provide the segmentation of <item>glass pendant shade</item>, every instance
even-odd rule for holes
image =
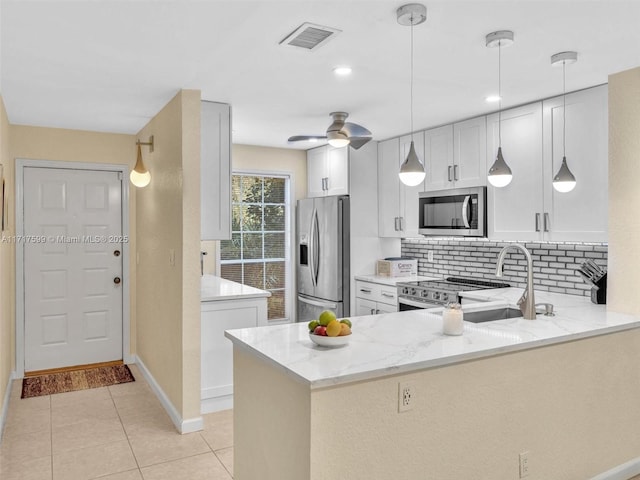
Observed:
[[[512,181],[512,172],[510,168],[506,163],[503,157],[501,147],[499,147],[496,159],[494,163],[491,167],[488,173],[488,181],[495,187],[505,187]]]
[[[338,148],[344,147],[349,145],[350,141],[348,137],[340,131],[328,131],[327,134],[328,143],[332,146]]]
[[[399,174],[399,177],[403,184],[410,186],[416,186],[423,182],[426,175],[423,165],[419,160],[414,147],[414,142],[411,141],[409,152],[405,161],[401,166]]]
[[[575,188],[576,184],[576,179],[567,166],[566,157],[563,157],[562,163],[558,173],[554,176],[553,181],[553,186],[555,190],[562,193],[566,193],[571,191]]]
[[[133,185],[140,188],[145,187],[149,184],[151,179],[151,175],[144,165],[142,159],[141,148],[138,144],[137,159],[136,164],[130,174],[130,180]]]

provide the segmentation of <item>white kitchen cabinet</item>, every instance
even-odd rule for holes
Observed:
[[[201,101],[201,108],[201,240],[218,240],[231,239],[231,107],[227,104],[205,101]]]
[[[490,238],[505,240],[588,241],[607,242],[608,153],[607,86],[601,86],[566,95],[567,128],[566,149],[568,164],[578,183],[572,192],[560,193],[553,189],[552,180],[562,160],[562,97],[555,98],[502,112],[502,149],[505,160],[512,170],[514,180],[504,188],[488,187],[488,234]],[[497,113],[488,117],[487,164],[494,162],[498,146]]]
[[[429,191],[456,188],[463,188],[486,185],[486,117],[482,116],[450,125],[428,130],[424,132],[426,176],[424,190]]]
[[[336,148],[329,145],[327,145],[307,151],[307,161],[308,197],[317,197],[333,195],[345,195],[349,194],[349,147]]]
[[[401,165],[404,161],[409,151],[411,141],[413,137],[416,152],[420,160],[424,163],[424,132],[419,132],[412,135],[408,135],[378,143],[378,184],[379,194],[378,203],[379,211],[378,228],[380,237],[390,237],[405,238],[418,236],[418,193],[424,189],[424,183],[411,187],[404,185],[400,180],[398,175]]]
[[[562,96],[543,101],[544,211],[543,223],[544,239],[552,241],[571,241],[604,242],[608,241],[608,105],[607,85],[597,87],[566,95],[566,149],[567,163],[577,182],[575,187],[571,192],[563,193],[557,192],[552,185],[553,178],[560,167],[563,155],[563,101]]]
[[[384,285],[376,283],[356,280],[356,300],[355,311],[358,316],[385,313],[397,312],[397,287],[394,285]]]
[[[501,122],[502,152],[506,162],[512,170],[513,178],[510,184],[505,187],[497,188],[489,184],[487,189],[488,237],[501,240],[534,240],[540,238],[541,232],[536,230],[537,226],[541,228],[541,219],[543,187],[542,162],[542,104],[538,102],[501,112]],[[495,160],[498,148],[498,113],[487,116],[487,164],[491,165]]]
[[[445,125],[445,126],[424,131],[424,149],[425,153],[424,160],[426,167],[426,173],[424,191],[434,191],[449,188],[453,188],[453,178],[452,174],[454,157],[453,154],[454,138],[452,125]]]
[[[453,164],[451,174],[455,188],[463,188],[481,186],[487,186],[487,168],[486,144],[487,140],[486,129],[486,117],[482,116],[453,124],[453,137],[454,141],[453,150]]]
[[[224,330],[231,329],[262,326],[267,324],[267,297],[255,298],[223,300],[201,302],[201,414],[233,407],[233,359],[232,344],[224,335]]]

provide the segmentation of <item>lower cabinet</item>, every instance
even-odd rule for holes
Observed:
[[[397,312],[397,291],[395,286],[385,285],[370,282],[356,281],[355,315],[358,316]]]
[[[201,413],[208,413],[233,407],[233,351],[231,341],[224,336],[224,331],[230,329],[253,327],[266,325],[267,319],[267,297],[211,301],[201,303]]]

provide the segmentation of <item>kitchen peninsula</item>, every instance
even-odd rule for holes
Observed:
[[[519,454],[528,452],[531,478],[588,479],[636,457],[640,447],[637,426],[640,422],[640,365],[635,360],[640,341],[640,318],[608,312],[585,297],[536,292],[538,301],[555,304],[556,317],[538,316],[537,320],[511,319],[478,324],[465,323],[464,335],[450,338],[441,334],[441,316],[422,310],[352,318],[353,333],[348,346],[332,349],[317,347],[309,340],[306,325],[298,324],[226,331],[226,335],[234,344],[234,380],[235,478],[239,480],[260,479],[296,480],[343,479],[433,479],[490,478],[496,480],[518,478]],[[481,307],[514,305],[522,290],[516,288],[474,292],[475,300],[487,302]],[[412,387],[412,408],[399,414],[399,383]]]

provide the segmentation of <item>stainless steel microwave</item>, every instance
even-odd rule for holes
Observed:
[[[485,237],[487,225],[486,218],[486,187],[472,187],[470,188],[451,189],[427,192],[420,192],[419,197],[419,233],[423,235],[438,236],[458,236]]]

